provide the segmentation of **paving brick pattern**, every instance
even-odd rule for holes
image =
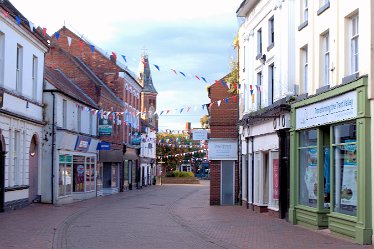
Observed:
[[[277,249],[288,248],[318,249],[327,248],[332,249],[337,248],[341,249],[374,248],[370,246],[361,246],[349,241],[321,232],[312,231],[299,226],[294,226],[282,220],[263,214],[254,213],[240,206],[209,206],[209,182],[204,181],[199,185],[173,185],[153,186],[110,196],[100,197],[67,205],[55,206],[44,204],[37,204],[21,209],[0,214],[0,248],[57,248],[138,248],[165,248],[191,249],[236,248],[264,249],[271,248]]]

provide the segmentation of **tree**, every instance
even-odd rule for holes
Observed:
[[[231,71],[224,79],[225,81],[230,83],[230,87],[229,92],[233,94],[236,94],[238,90],[239,74],[239,63],[233,59],[230,64],[230,67]]]
[[[209,116],[207,115],[205,115],[201,117],[200,120],[201,127],[205,129],[209,127]]]

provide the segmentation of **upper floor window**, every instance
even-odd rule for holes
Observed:
[[[90,112],[89,115],[89,133],[90,135],[94,135],[93,132],[93,116]]]
[[[62,127],[65,129],[67,128],[67,100],[63,99],[62,111],[62,115],[63,123]]]
[[[269,46],[273,44],[274,44],[274,17],[271,17],[268,22],[269,26],[269,42],[268,40]]]
[[[308,47],[306,46],[301,49],[301,62],[300,64],[302,68],[301,69],[301,73],[303,89],[303,93],[307,93],[308,91]]]
[[[32,61],[32,96],[36,101],[37,95],[37,81],[38,63],[38,56],[37,58],[34,54]]]
[[[257,110],[261,109],[261,104],[262,106],[261,99],[261,93],[262,77],[262,72],[258,72],[260,73],[257,73],[257,92],[256,90],[257,96]]]
[[[349,34],[350,46],[350,74],[358,73],[359,69],[359,20],[358,13],[350,18],[350,30]]]
[[[329,33],[327,33],[322,36],[322,47],[323,65],[323,71],[322,69],[323,77],[323,85],[325,86],[330,84],[330,46]]]
[[[309,21],[308,20],[308,0],[304,0],[303,3],[303,9],[302,7],[303,13],[303,22]]]
[[[16,62],[16,92],[21,93],[22,91],[22,78],[23,60],[23,48],[21,45],[17,44],[17,52],[16,57],[17,55]]]
[[[257,55],[262,55],[262,31],[260,28],[257,32]]]
[[[4,54],[5,36],[4,34],[0,32],[0,84],[4,84],[4,61],[5,59]]]
[[[268,105],[270,105],[274,103],[274,64],[273,64],[269,66],[269,70],[268,71],[269,75],[268,80]]]
[[[82,129],[81,124],[81,120],[82,116],[81,113],[81,109],[78,105],[77,112],[77,131],[80,132],[81,132],[81,127]]]

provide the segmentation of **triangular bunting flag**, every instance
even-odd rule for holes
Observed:
[[[127,61],[125,55],[121,55],[124,61],[127,63]]]
[[[211,110],[212,105],[213,107],[213,103],[214,102],[210,103],[209,107]]]
[[[16,18],[17,24],[20,25],[21,24],[21,20],[19,16],[17,14]]]
[[[79,40],[80,49],[83,50],[83,44],[84,44],[83,40]]]
[[[91,52],[94,53],[95,49],[95,46],[91,44],[90,43]]]
[[[153,64],[155,68],[159,71],[160,71],[160,69],[158,65]]]
[[[30,21],[29,22],[29,26],[32,33],[34,29],[34,24]]]
[[[115,52],[112,52],[112,55],[114,59],[115,61],[117,57]]]
[[[238,84],[238,88],[241,89],[241,84]]]
[[[41,29],[43,30],[43,35],[46,36],[47,30],[46,28]]]
[[[220,106],[221,102],[221,100],[219,100],[218,102],[217,100],[217,105]]]
[[[205,106],[205,104],[202,105],[202,110],[204,110]]]
[[[226,84],[224,80],[221,80],[221,84],[226,87]]]
[[[236,102],[237,100],[237,96],[233,96],[233,101]]]
[[[171,70],[176,74],[177,74],[176,70],[172,69]]]
[[[192,107],[187,107],[187,111],[185,112],[189,112],[191,108]]]
[[[207,83],[206,79],[204,77],[200,77],[204,80],[203,81]]]
[[[69,48],[71,46],[72,38],[68,36],[67,39]]]
[[[228,101],[228,98],[225,98],[225,102],[228,103],[229,99]]]
[[[184,109],[185,108],[181,108],[180,111],[180,113],[182,113]]]
[[[196,77],[199,81],[201,79],[199,77],[195,75],[195,79]]]
[[[178,72],[181,74],[185,77],[187,76],[182,72]]]
[[[59,32],[55,32],[56,41],[57,40],[58,40],[60,36]]]
[[[251,88],[250,93],[252,96],[253,94],[253,90]]]
[[[7,11],[3,10],[3,13],[4,17],[8,17],[9,15],[9,13]]]

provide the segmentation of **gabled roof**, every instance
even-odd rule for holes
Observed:
[[[45,79],[57,89],[64,94],[74,99],[91,107],[98,109],[98,107],[94,100],[93,100],[80,88],[59,69],[53,69],[49,67],[45,66]]]
[[[11,4],[9,0],[0,0],[0,4],[1,8],[2,8],[9,13],[9,16],[15,20],[17,15],[21,20],[21,21],[20,25],[24,27],[28,33],[29,33],[32,35],[47,47],[49,47],[49,45],[46,38],[42,36],[40,32],[39,33],[35,27],[31,32],[30,25],[29,19],[28,21],[25,16],[24,16]]]

